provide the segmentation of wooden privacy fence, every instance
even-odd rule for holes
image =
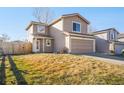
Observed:
[[[27,42],[2,42],[1,44],[0,42],[0,47],[3,52],[3,54],[27,54],[32,52],[32,44]]]

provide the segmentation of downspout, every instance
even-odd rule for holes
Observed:
[[[69,36],[69,53],[71,53],[71,36],[69,34],[68,38]]]
[[[45,38],[43,38],[43,54],[45,51]]]

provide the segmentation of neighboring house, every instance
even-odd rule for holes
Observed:
[[[109,53],[113,51],[117,54],[121,54],[121,50],[124,49],[124,43],[119,41],[118,42],[118,38],[119,32],[114,28],[110,28],[108,29],[97,31],[92,33],[95,37],[96,35],[96,52],[107,53]]]
[[[2,46],[3,40],[1,34],[0,37],[0,57],[2,52],[3,54]]]
[[[69,53],[91,53],[95,52],[95,37],[92,35],[88,34],[88,29],[90,22],[79,14],[77,13],[72,13],[74,14],[70,14],[62,15],[61,17],[54,21],[50,24],[46,24],[32,21],[28,26],[26,29],[28,34],[28,41],[32,43],[32,51],[35,52],[57,52],[67,49],[65,50]]]
[[[0,43],[4,42],[3,41],[0,37]]]
[[[0,49],[1,51],[2,42],[3,44],[3,39],[1,35],[0,36]]]
[[[123,34],[119,34],[118,37],[118,41],[124,42],[124,32]]]
[[[3,39],[1,35],[0,36],[0,43],[4,42],[3,41]]]

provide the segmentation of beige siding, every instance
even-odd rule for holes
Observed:
[[[46,46],[46,38],[44,44],[45,48],[44,46],[45,50],[44,52],[51,53],[49,52],[53,52],[53,50],[54,46],[53,48],[54,41],[55,40],[51,39],[51,46]]]
[[[117,41],[118,32],[117,32],[113,30],[108,30],[107,32],[96,34],[95,36],[99,37],[100,39],[109,40],[111,41],[111,39],[113,41]],[[114,39],[113,40],[112,39],[111,35],[114,34]]]
[[[89,40],[79,39],[71,39],[71,53],[90,53],[94,52],[93,46],[94,48],[93,44],[93,40]]]
[[[88,29],[88,24],[83,20],[79,17],[78,16],[75,16],[71,17],[67,17],[63,19],[63,30],[68,32],[72,32],[73,28],[72,22],[74,21],[82,23],[81,24],[81,33],[86,34],[87,34],[87,29],[88,31],[87,27]]]
[[[110,43],[108,41],[117,41],[117,37],[118,33],[117,32],[113,30],[110,30],[105,33],[100,33],[94,36],[98,37],[96,39],[96,51],[98,52],[109,53],[110,52],[109,45],[110,47]],[[111,37],[112,39],[111,35],[114,34],[114,39],[112,40]]]
[[[99,52],[108,53],[109,51],[109,44],[107,40],[109,40],[109,33],[101,33],[94,36],[98,37],[96,39],[96,51]]]
[[[33,45],[32,49],[33,47],[33,52],[37,52],[41,53],[46,52],[53,52],[53,46],[54,42],[52,38],[51,41],[51,46],[46,46],[46,38],[38,38],[36,39],[37,38],[33,39]],[[41,41],[39,43],[39,49],[37,49],[37,41]]]
[[[98,52],[109,53],[109,42],[108,41],[103,39],[97,38],[96,41],[96,51]]]
[[[65,35],[62,33],[63,31],[62,27],[63,29],[62,24],[62,20],[49,27],[49,31],[50,37],[51,35],[54,39],[54,49],[55,53],[57,51],[59,51],[65,47]]]
[[[124,42],[124,38],[119,38],[118,41]]]
[[[32,26],[28,29],[27,34],[27,40],[32,43],[33,41],[33,35],[32,37],[33,31],[33,26]]]
[[[108,40],[108,34],[106,33],[102,33],[95,35],[95,36],[101,39]]]
[[[38,39],[34,38],[33,40],[32,47],[33,52],[43,52],[43,39]],[[37,39],[39,42],[38,41],[39,44],[39,49],[37,49]]]
[[[45,26],[45,31],[42,33],[38,32],[37,29],[37,25],[35,23],[33,26],[33,34],[37,34],[36,33],[48,35],[48,28],[49,27]]]
[[[52,26],[60,31],[63,31],[63,19],[62,19],[53,25]]]

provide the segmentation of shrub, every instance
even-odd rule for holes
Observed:
[[[60,50],[60,54],[67,53],[68,51],[68,50],[65,46],[64,48]]]
[[[114,55],[115,54],[114,50],[110,50],[110,53]]]
[[[121,52],[122,56],[124,56],[124,50],[123,48]]]
[[[2,49],[0,47],[0,57],[1,59],[3,52],[2,54]]]

